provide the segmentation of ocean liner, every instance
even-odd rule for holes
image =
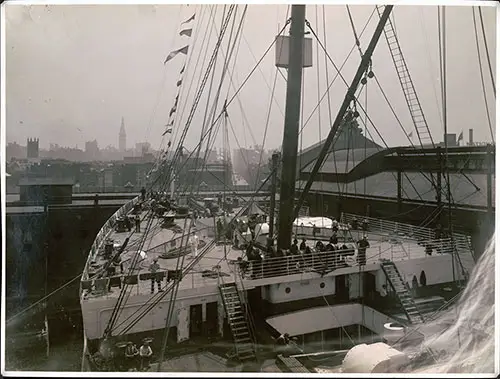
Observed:
[[[355,100],[360,87],[373,77],[371,57],[383,33],[388,43],[410,108],[420,144],[435,154],[434,144],[426,123],[417,119],[416,96],[390,17],[393,6],[376,6],[372,15],[378,18],[377,25],[328,135],[303,188],[296,189],[296,177],[302,73],[311,60],[311,39],[305,38],[305,25],[317,36],[305,17],[305,5],[292,5],[290,18],[276,39],[276,65],[288,69],[284,138],[281,152],[273,154],[270,173],[249,202],[240,201],[236,193],[224,190],[215,198],[200,198],[197,194],[201,180],[196,176],[186,179],[183,169],[189,155],[200,156],[200,148],[187,153],[183,145],[195,104],[176,147],[170,141],[151,173],[150,184],[142,193],[119,209],[104,225],[93,243],[81,278],[80,299],[83,318],[85,343],[81,370],[110,371],[137,370],[172,371],[171,359],[191,352],[221,363],[222,371],[313,372],[314,357],[326,356],[340,361],[353,346],[402,340],[404,345],[417,345],[424,338],[419,332],[404,334],[414,326],[424,324],[433,313],[446,307],[464,286],[475,264],[468,235],[429,226],[419,226],[373,218],[366,214],[310,215],[304,199],[339,133],[359,117],[359,102]],[[127,348],[149,342],[153,353],[148,363],[135,365],[135,358],[127,357]],[[213,57],[221,47],[222,38],[237,5],[229,5],[224,15]],[[211,128],[227,121],[227,100],[220,114],[201,135],[200,142],[210,136]],[[196,103],[213,67],[211,59],[196,98]],[[270,187],[270,201],[258,200],[259,192]],[[431,180],[440,182],[444,172],[430,174]],[[188,52],[181,49],[170,54],[166,62],[177,54]],[[290,36],[281,34],[290,25]],[[192,371],[205,370],[199,366],[193,366]],[[169,122],[166,137],[172,133]]]

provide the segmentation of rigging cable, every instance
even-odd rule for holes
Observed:
[[[330,92],[330,88],[333,83],[338,76],[338,73],[327,87],[325,93],[327,96],[328,114],[329,120],[329,124],[331,124],[333,119],[332,114]],[[323,36],[325,46],[327,45],[326,28],[325,5],[322,5]],[[328,63],[326,55],[324,55],[325,75],[326,83],[329,84],[329,74]],[[339,200],[342,201],[342,194],[341,185],[339,181],[337,181],[337,187],[339,196]],[[338,172],[336,157],[335,151],[332,153],[333,159],[335,172]],[[354,50],[355,46],[353,46],[349,54],[343,63],[340,69],[344,68],[343,67]],[[362,31],[362,33],[364,32],[375,11],[373,11],[366,24]],[[309,117],[303,125],[301,130],[301,134],[303,129],[306,125],[310,117]],[[318,109],[321,102],[325,95],[318,101]]]
[[[107,328],[106,329],[105,335],[112,330],[113,325],[116,321],[120,312],[119,309],[123,303],[125,296],[126,291],[128,287],[128,284],[125,284],[122,290],[121,290],[119,298],[115,306]],[[139,256],[139,252],[138,250],[134,256],[133,261],[130,267],[129,274],[130,275],[134,267],[135,267],[136,261]],[[150,229],[153,218],[151,216],[148,220],[148,225],[146,226],[146,230]],[[144,233],[141,239],[141,247],[144,243],[146,238],[147,233]],[[127,298],[131,295],[129,291]],[[226,21],[229,21],[229,15]],[[229,13],[230,14],[232,7]],[[218,39],[221,41],[221,38]],[[181,148],[182,150],[182,145]]]
[[[272,90],[269,101],[269,105],[266,117],[266,123],[262,141],[262,145],[260,150],[259,159],[259,163],[257,169],[257,173],[255,179],[254,188],[256,188],[260,175],[262,159],[264,151],[264,147],[266,139],[268,129],[274,96],[279,68],[276,66]],[[290,6],[288,6],[286,16],[287,20],[289,14]],[[281,50],[283,47],[283,43],[280,47],[279,55],[281,55]],[[284,28],[282,31],[283,32]]]
[[[352,16],[350,10],[349,5],[346,4],[346,7],[350,22],[354,36],[356,45],[360,54],[361,57],[363,57],[363,53],[360,46],[360,42],[356,32],[355,27]]]
[[[155,115],[159,105],[161,97],[165,88],[165,84],[167,76],[167,70],[165,66],[163,66],[163,75],[160,86],[152,112],[149,120],[145,138],[147,140],[149,137],[150,130],[154,120]],[[169,51],[173,50],[174,43],[177,36],[177,33],[174,32],[171,39]],[[180,18],[182,12],[183,4],[180,4],[175,24],[177,24]]]
[[[306,19],[306,22],[311,31],[315,37],[318,41],[321,47],[332,64],[337,71],[338,74],[344,83],[348,86],[348,84],[341,72],[336,65],[326,49],[326,47],[322,44],[313,28],[312,28],[310,24]],[[373,125],[377,132],[379,136],[383,141],[387,148],[388,148],[388,146],[385,142],[373,123],[370,118],[370,123]],[[355,102],[358,104],[365,114],[367,114],[363,107],[359,103],[358,101]],[[432,184],[432,181],[427,178],[424,173],[424,177],[426,177]],[[405,176],[407,176],[406,174],[405,172]]]
[[[231,5],[229,9],[218,39],[215,47],[211,57],[208,64],[205,74],[203,78],[199,89],[193,102],[193,105],[186,121],[186,125],[180,137],[179,146],[176,150],[174,154],[174,159],[171,161],[175,163],[180,156],[182,152],[184,142],[196,110],[201,98],[202,94],[211,71],[215,63],[216,57],[223,39],[233,11],[235,6]],[[167,177],[170,182],[171,179],[169,174],[173,173],[174,167],[171,166]]]
[[[488,104],[485,85],[483,72],[482,65],[481,55],[480,51],[478,33],[477,29],[475,11],[475,7],[472,7],[472,15],[475,33],[476,49],[479,66],[480,75],[483,95],[486,111],[491,138],[493,143],[495,143],[494,135],[492,125]],[[484,28],[483,31],[484,34]]]
[[[341,71],[344,67],[350,57],[357,46],[354,44],[350,51],[335,75],[332,80],[328,85],[327,89],[321,98],[321,102],[328,93],[328,99],[330,102],[329,91],[331,87],[339,76]],[[318,105],[312,110],[305,123],[300,130],[301,134],[305,128],[312,117],[318,106]],[[360,38],[362,36],[370,22],[372,18],[375,13],[375,8],[371,14],[364,26],[360,34]],[[323,22],[325,25],[325,17],[323,17]],[[326,52],[326,48],[322,47],[325,52]],[[325,54],[325,63],[327,58]],[[325,40],[326,45],[326,37]],[[326,67],[328,68],[328,64]]]
[[[426,49],[428,66],[426,71],[428,72],[430,81],[432,84],[433,92],[441,127],[443,128],[443,122],[442,109],[439,105],[440,101],[438,95],[438,91],[436,87],[436,81],[433,75],[433,71],[434,66],[430,51],[429,45],[430,45],[426,26],[424,24],[423,10],[427,8],[423,7],[419,7],[419,18],[420,24],[424,37]]]
[[[492,68],[489,52],[489,48],[488,48],[485,30],[482,13],[482,10],[480,6],[478,6],[479,15],[480,19],[483,37],[483,42],[484,42],[487,59],[490,75],[491,80],[492,82],[492,86],[495,97],[496,97],[496,88],[495,81]]]
[[[164,184],[168,185],[172,179],[171,175],[174,171],[174,166],[179,159],[183,154],[183,144],[202,95],[204,89],[209,76],[214,64],[216,56],[218,52],[228,24],[230,20],[234,5],[231,5],[227,16],[213,51],[198,91],[197,92],[190,111],[180,138],[178,147],[175,152],[173,158],[168,167],[164,180]],[[193,154],[194,150],[190,155],[191,156]],[[187,161],[185,159],[184,165]]]
[[[206,140],[207,146],[204,153],[203,164],[199,159],[200,154],[203,143],[203,141],[201,137],[208,126],[209,122],[208,120],[211,116],[215,114],[215,110],[217,105],[220,91],[220,85],[216,95],[209,115],[210,100],[215,77],[216,73],[216,69],[218,53],[215,57],[214,66],[212,73],[208,90],[208,99],[206,103],[204,115],[200,137],[200,143],[197,148],[195,158],[196,164],[196,168],[199,169],[198,165],[199,163],[203,166],[204,163],[206,163],[209,151],[208,147],[210,143],[212,136],[212,128],[209,132]],[[194,175],[191,181],[191,187],[195,181],[201,184],[197,177],[200,177],[203,172],[203,168],[197,172],[197,175]],[[224,21],[224,17],[226,13],[226,4],[224,7],[223,14],[221,20],[221,31],[223,26]],[[233,31],[234,24],[236,17],[235,17],[232,24],[230,33],[229,42]],[[186,192],[190,185],[188,181],[185,185]],[[215,25],[215,21],[214,18],[211,18],[212,24]],[[222,84],[222,78],[220,84]],[[198,185],[198,189],[200,188]]]
[[[241,90],[246,83],[250,78],[255,71],[257,67],[257,66],[265,57],[270,50],[274,45],[276,43],[276,39],[275,38],[269,47],[268,47],[261,58],[257,64],[246,77],[243,82],[235,93],[227,102],[226,105],[227,107],[237,96],[237,95]],[[193,151],[192,150],[187,158],[181,165],[179,169],[179,170],[183,168],[185,165],[188,159],[193,155]],[[211,127],[212,128],[214,127],[216,122],[219,121],[220,117],[224,114],[223,113],[222,111],[215,120]],[[288,19],[286,24],[282,29],[280,33],[284,30],[290,21]],[[204,139],[208,133],[207,131],[203,136]],[[198,145],[198,143],[195,148],[196,149]]]
[[[316,71],[317,77],[317,87],[318,111],[318,134],[319,136],[318,141],[322,141],[322,130],[321,126],[322,120],[321,116],[320,93],[320,67],[319,49],[316,49],[316,57],[317,67]],[[325,210],[324,206],[323,185],[323,180],[320,183],[320,204],[321,214],[324,214]],[[304,134],[300,133],[300,149],[301,153],[299,159],[299,179],[302,168],[302,147],[303,135]],[[318,17],[318,5],[315,5],[315,21],[319,26]],[[303,108],[302,106],[301,119],[301,126],[304,122],[304,115]],[[302,84],[302,88],[304,88],[304,84]],[[303,101],[304,96],[302,98],[302,105]]]

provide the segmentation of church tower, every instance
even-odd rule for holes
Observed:
[[[119,151],[124,152],[126,149],[126,135],[124,123],[124,119],[122,116],[121,122],[121,126],[119,134]]]

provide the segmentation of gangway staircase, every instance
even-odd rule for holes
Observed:
[[[227,283],[219,282],[219,289],[227,316],[228,321],[234,342],[236,354],[240,362],[252,361],[256,360],[255,346],[254,343],[246,316],[244,312],[242,303],[235,283]]]
[[[410,323],[413,324],[418,324],[424,322],[424,319],[422,315],[419,311],[404,282],[395,264],[391,261],[385,261],[380,264],[390,284],[397,296]]]
[[[393,23],[389,17],[386,23],[383,30],[400,82],[417,134],[421,146],[428,145],[435,146],[425,117],[412,80],[397,37]],[[385,7],[386,6],[376,6],[380,18]]]

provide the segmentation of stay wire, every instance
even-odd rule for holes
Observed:
[[[487,57],[488,67],[489,67],[490,77],[492,82],[492,86],[495,97],[496,97],[496,88],[495,81],[492,68],[487,41],[485,30],[482,13],[482,9],[479,5],[478,8],[480,20],[482,31],[483,36],[483,40]]]
[[[331,84],[329,84],[325,93],[327,96],[328,112],[329,120],[329,124],[331,124],[333,119],[332,114],[330,92],[330,87],[335,80],[337,76],[335,76]],[[324,44],[327,45],[325,8],[325,5],[322,5],[323,36]],[[328,63],[327,59],[326,54],[324,55],[325,75],[326,83],[329,83],[329,74]],[[336,156],[334,152],[332,155],[334,164],[335,172],[338,172],[337,165]],[[354,50],[355,46],[354,45],[349,54],[343,63],[340,69],[342,69],[345,64]],[[341,184],[337,181],[338,192],[340,200],[342,200]],[[362,33],[364,32],[375,11],[373,11],[368,21],[363,29]],[[318,109],[324,96],[318,101]],[[303,126],[304,128],[309,118]],[[303,127],[301,131],[302,132]]]
[[[350,22],[354,36],[355,40],[355,43],[358,48],[361,58],[363,57],[363,53],[360,46],[360,42],[358,37],[356,31],[352,16],[350,10],[349,5],[346,4],[346,7]]]
[[[483,96],[489,128],[490,133],[492,142],[495,143],[494,135],[492,125],[488,104],[485,85],[483,71],[482,66],[483,68],[480,49],[479,42],[477,27],[476,22],[475,7],[472,7],[472,15],[475,34],[476,48],[477,56],[479,65],[479,69]],[[483,31],[484,33],[484,28]]]
[[[262,159],[264,151],[264,148],[268,130],[273,101],[277,80],[277,76],[280,69],[276,66],[272,90],[270,95],[268,111],[266,117],[266,123],[264,133],[262,139],[262,145],[261,150],[259,154],[259,162],[255,179],[254,188],[256,188],[260,175]],[[290,8],[290,4],[287,8],[286,18],[288,19]],[[280,47],[279,55],[281,55],[281,51],[283,47],[283,43]],[[279,35],[283,32],[283,29]]]
[[[331,87],[335,82],[337,78],[341,75],[339,70],[342,70],[352,54],[356,47],[354,44],[353,46],[345,59],[339,69],[337,69],[337,72],[328,86],[327,89],[321,98],[321,103],[326,95],[328,95],[328,101],[330,101],[329,91]],[[312,117],[316,111],[318,104],[311,112],[306,121],[300,130],[300,133],[302,133],[304,128],[305,128]],[[362,36],[375,13],[375,8],[371,14],[364,26],[360,34],[360,38]],[[329,57],[325,55],[325,63]],[[323,16],[323,21],[325,24],[325,19]],[[326,70],[328,70],[328,65],[326,65]],[[321,48],[325,51],[324,47]],[[325,39],[325,45],[326,43],[326,37]],[[332,119],[332,117],[329,118]]]
[[[267,54],[274,45],[276,43],[276,39],[275,38],[269,47],[268,47],[257,64],[251,71],[247,76],[236,92],[233,95],[227,102],[226,105],[227,106],[236,98],[238,94],[246,83],[250,78],[257,68],[257,67]],[[214,122],[211,127],[212,129],[224,113],[224,111],[220,113],[219,113],[218,117],[214,120]],[[189,158],[193,155],[193,151],[192,151],[184,162],[179,169],[182,169],[186,163]],[[283,27],[280,33],[284,30],[290,21],[291,20],[287,20],[287,24]],[[204,139],[208,133],[207,131],[203,136]],[[199,145],[197,144],[195,148]]]

